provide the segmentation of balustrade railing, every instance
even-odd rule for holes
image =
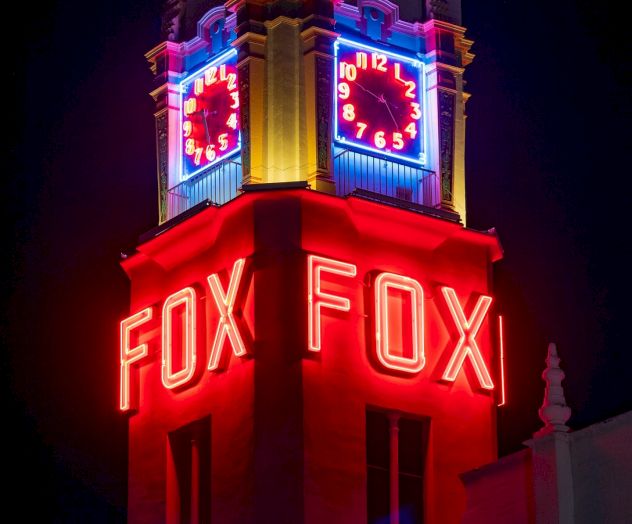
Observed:
[[[174,218],[203,201],[207,200],[219,205],[226,203],[237,196],[237,192],[242,184],[242,169],[241,160],[238,156],[233,159],[219,164],[171,188],[168,193],[168,219]]]
[[[437,178],[434,172],[395,162],[387,159],[356,152],[351,150],[343,150],[334,157],[333,162],[336,191],[337,196],[346,196],[355,192],[366,191],[400,201],[408,202],[434,208],[438,207],[440,200]],[[168,219],[174,218],[204,201],[209,201],[220,206],[236,197],[243,182],[241,159],[237,156],[197,175],[175,186],[168,191]]]
[[[351,194],[357,189],[368,191],[396,199],[435,208],[440,201],[439,196],[439,187],[435,172],[391,161],[387,159],[356,152],[351,150],[345,150],[334,156],[334,178],[336,186],[336,193],[340,196],[345,196]]]

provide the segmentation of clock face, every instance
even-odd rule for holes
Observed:
[[[334,132],[336,140],[343,147],[351,146],[420,165],[425,164],[424,141],[424,109],[423,62],[340,38],[335,45],[335,125]]]
[[[238,80],[235,50],[230,50],[188,77],[180,85],[180,109],[181,121],[180,126],[181,148],[181,180],[185,180],[231,155],[241,148]]]

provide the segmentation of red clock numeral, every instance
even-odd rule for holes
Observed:
[[[382,72],[387,72],[387,59],[386,55],[377,53],[372,53],[371,60],[372,68]]]
[[[221,151],[225,151],[228,147],[228,135],[227,133],[223,133],[218,136],[218,140],[220,144],[219,150]]]
[[[356,66],[361,69],[366,70],[367,68],[368,61],[368,57],[367,53],[363,52],[356,52]]]
[[[213,66],[206,70],[204,74],[204,79],[205,85],[209,86],[212,85],[217,82],[217,67]]]
[[[233,109],[235,109],[239,107],[239,93],[237,92],[231,92],[230,94],[231,98],[232,96],[233,102],[229,107]]]
[[[235,130],[237,127],[237,118],[236,113],[231,113],[231,114],[227,120],[225,124]]]
[[[207,146],[205,151],[205,155],[208,161],[211,162],[216,158],[216,153],[214,149],[215,146],[212,144]]]
[[[220,70],[220,81],[225,81],[227,80],[226,69],[226,65],[224,64],[223,63],[220,67],[219,72]]]
[[[338,84],[338,86],[339,98],[344,100],[349,98],[350,93],[350,89],[349,84],[345,82],[342,82]]]
[[[363,122],[357,122],[356,124],[358,128],[357,132],[356,133],[356,138],[360,139],[362,136],[367,127],[367,124]]]
[[[385,133],[384,131],[379,131],[374,134],[374,140],[375,146],[381,149],[382,149],[386,146]]]
[[[186,140],[185,145],[185,152],[187,155],[191,155],[194,153],[195,149],[195,140],[191,138],[190,138]]]
[[[420,110],[420,104],[415,102],[411,102],[411,106],[413,110],[411,114],[410,115],[412,119],[418,120],[421,118],[422,114]]]
[[[228,76],[228,89],[229,91],[233,91],[237,86],[236,80],[238,76],[234,73],[229,73]]]
[[[405,96],[411,98],[415,98],[416,96],[414,92],[416,88],[416,83],[413,81],[406,81],[405,83],[407,87],[406,91]]]
[[[357,69],[355,65],[346,63],[347,62],[340,62],[340,73],[339,75],[341,79],[346,79],[350,81],[354,81],[357,77]]]
[[[394,66],[394,78],[398,81],[405,84],[405,80],[401,78],[401,64],[399,63],[395,63]]]
[[[200,147],[195,149],[195,154],[194,161],[195,165],[199,165],[201,160],[201,156],[204,150],[202,147]]]
[[[402,133],[397,132],[393,132],[393,148],[399,150],[403,149],[404,146],[403,137]]]
[[[417,133],[416,123],[412,122],[406,126],[405,131],[410,135],[411,139],[414,139]]]
[[[345,104],[343,107],[343,118],[348,121],[353,121],[355,118],[355,109],[353,105],[354,104]]]
[[[188,121],[183,122],[183,135],[185,138],[190,136],[192,132],[192,122],[187,120]]]
[[[196,111],[197,103],[195,98],[190,98],[190,99],[184,101],[184,113],[187,117],[188,116]]]

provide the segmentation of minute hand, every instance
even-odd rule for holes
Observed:
[[[355,84],[359,86],[360,88],[374,97],[379,101],[382,101],[379,96],[374,93],[366,88],[361,84],[356,81],[355,80]]]
[[[384,97],[384,95],[382,95],[377,99],[385,105],[395,125],[395,127],[399,132],[399,127],[397,122],[390,108],[390,106]]]

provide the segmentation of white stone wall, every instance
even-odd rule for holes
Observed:
[[[574,516],[576,524],[609,523],[632,523],[632,411],[622,415],[571,434],[571,449],[574,502]]]

